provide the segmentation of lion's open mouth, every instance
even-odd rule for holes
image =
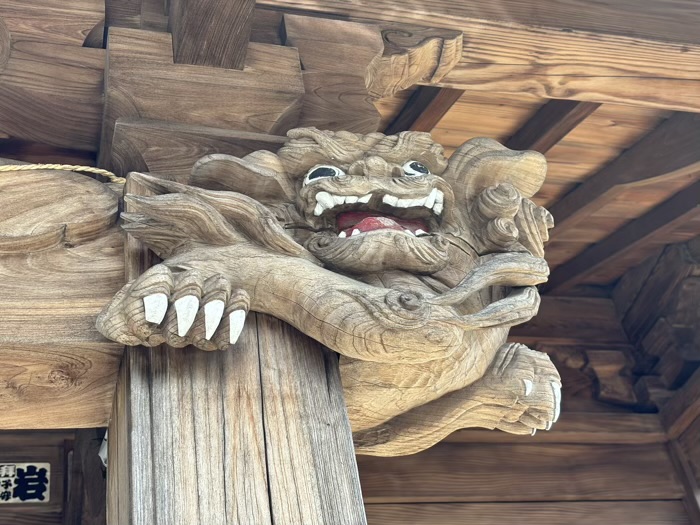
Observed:
[[[392,230],[416,236],[427,235],[438,226],[444,206],[444,193],[434,187],[427,196],[415,198],[401,198],[388,194],[369,194],[361,196],[344,196],[321,191],[315,195],[316,204],[313,214],[335,220],[335,228],[340,238],[350,237],[371,232]]]

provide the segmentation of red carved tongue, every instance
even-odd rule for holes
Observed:
[[[400,231],[409,230],[415,233],[416,230],[420,229],[427,232],[429,228],[423,219],[402,219],[394,216],[378,214],[377,212],[356,212],[351,211],[339,213],[336,218],[336,221],[339,231],[345,231],[349,235],[355,228],[362,232],[366,232],[384,229],[388,229]]]

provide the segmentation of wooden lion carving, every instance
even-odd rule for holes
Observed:
[[[510,327],[533,318],[540,304],[536,285],[547,280],[548,268],[542,256],[552,215],[529,200],[545,180],[546,162],[540,153],[512,151],[490,139],[472,139],[460,147],[448,161],[428,133],[406,132],[391,137],[376,132],[367,135],[303,128],[289,131],[289,140],[277,154],[261,150],[241,158],[222,155],[206,156],[195,165],[188,186],[140,174],[131,174],[155,196],[127,196],[132,212],[124,215],[124,228],[165,260],[123,288],[98,318],[98,329],[109,338],[127,345],[193,345],[203,350],[225,350],[237,341],[248,310],[271,314],[341,354],[340,369],[357,453],[394,456],[422,451],[458,428],[479,427],[525,435],[549,428],[559,415],[561,378],[546,355],[506,341]]]

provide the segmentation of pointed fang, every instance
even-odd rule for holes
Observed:
[[[216,331],[223,316],[225,305],[224,300],[217,299],[205,304],[204,308],[205,324],[205,339],[210,341]]]
[[[533,383],[531,380],[525,379],[523,381],[525,388],[525,396],[529,396],[532,392],[533,388]]]
[[[552,382],[551,384],[554,397],[554,415],[553,422],[557,422],[559,418],[560,414],[561,392],[561,389],[558,383]]]
[[[199,300],[196,296],[190,295],[186,295],[175,301],[175,307],[177,316],[178,336],[183,337],[186,335],[194,322],[199,306]]]
[[[163,320],[166,314],[168,306],[168,298],[166,294],[162,293],[156,293],[144,297],[143,299],[145,319],[148,322],[156,324],[160,324]]]
[[[244,310],[236,310],[229,315],[230,331],[229,338],[230,344],[235,344],[237,341],[243,329],[246,313]]]

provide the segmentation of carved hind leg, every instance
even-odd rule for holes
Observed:
[[[391,456],[416,453],[433,445],[455,430],[474,427],[500,430],[515,434],[533,434],[538,429],[549,429],[559,416],[559,410],[561,381],[558,373],[546,354],[532,350],[521,344],[506,344],[500,348],[491,366],[480,380],[463,389],[448,394],[436,400],[411,410],[377,427],[364,431],[354,433],[356,451],[361,454]]]

